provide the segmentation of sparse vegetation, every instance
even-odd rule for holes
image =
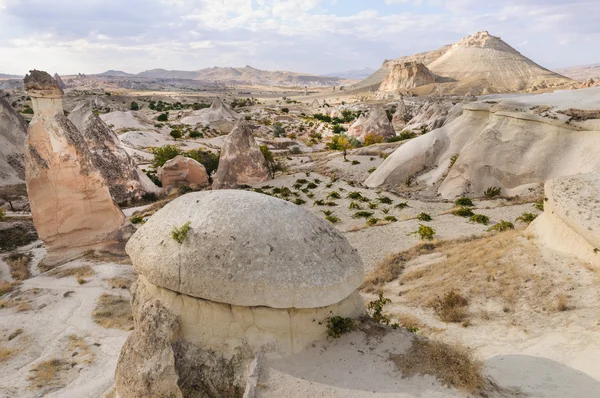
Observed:
[[[537,215],[532,213],[530,213],[524,212],[520,217],[516,218],[515,222],[516,221],[519,221],[525,223],[525,224],[529,224],[534,221],[537,217]]]
[[[366,223],[371,226],[376,225],[380,220],[377,218],[372,217],[368,219],[367,219]]]
[[[392,199],[388,198],[390,197],[382,196],[381,196],[377,199],[380,203],[385,204],[392,205],[393,203]]]
[[[374,321],[378,323],[391,326],[395,329],[399,327],[399,323],[392,323],[389,315],[384,314],[383,311],[384,306],[391,303],[391,299],[384,297],[383,292],[379,292],[378,298],[375,300],[370,302],[367,306],[367,310],[369,314]]]
[[[102,327],[125,330],[131,330],[133,327],[133,317],[129,300],[125,297],[117,295],[103,294],[99,297],[95,310],[92,313],[93,320]]]
[[[389,215],[384,217],[384,221],[391,222],[397,222],[398,220],[395,216]]]
[[[541,198],[537,200],[533,205],[536,209],[543,212],[544,210],[544,206],[545,198]]]
[[[0,222],[5,220],[6,218],[6,209],[2,208],[0,208]]]
[[[54,269],[48,272],[48,275],[54,277],[59,278],[72,277],[72,276],[79,280],[84,278],[88,278],[97,275],[93,268],[89,265],[84,265],[82,266],[65,268],[63,267]]]
[[[474,215],[470,217],[469,222],[482,224],[487,226],[489,222],[489,217],[481,214],[474,214]]]
[[[423,212],[416,216],[416,218],[417,220],[427,222],[432,220],[432,217],[428,214]]]
[[[463,197],[456,199],[455,204],[456,206],[467,207],[473,207],[474,205],[471,199],[469,198]]]
[[[53,359],[41,362],[33,366],[30,371],[31,374],[28,379],[32,386],[39,388],[43,387],[56,386],[59,377],[62,371],[68,369],[69,365],[66,361],[59,359]]]
[[[401,210],[410,206],[408,204],[407,202],[402,202],[395,205],[395,208],[397,208]]]
[[[474,213],[470,208],[466,207],[460,207],[452,212],[454,215],[462,217],[470,217],[474,216]]]
[[[444,322],[460,323],[466,320],[468,315],[467,311],[468,301],[461,293],[455,290],[450,290],[441,297],[437,297],[431,304],[432,307],[437,316]]]
[[[29,266],[32,258],[32,254],[25,254],[13,253],[5,258],[5,261],[8,265],[10,269],[11,275],[14,280],[21,281],[28,279],[32,276],[31,275]]]
[[[187,237],[188,233],[191,228],[190,226],[190,222],[189,221],[185,223],[180,227],[173,227],[172,234],[172,238],[181,245],[184,242]]]
[[[484,192],[485,197],[490,199],[498,196],[501,195],[502,189],[503,188],[497,187],[488,187]]]
[[[373,212],[363,211],[359,211],[355,213],[354,213],[352,217],[353,218],[370,218],[374,214]]]
[[[399,355],[392,355],[392,360],[402,373],[403,377],[411,377],[415,375],[430,375],[439,379],[443,384],[478,395],[484,390],[488,382],[484,376],[483,363],[475,358],[471,349],[458,344],[451,345],[415,336],[411,348],[406,352]]]
[[[458,154],[454,154],[450,159],[449,169],[451,169],[454,165],[458,159],[459,158],[459,154],[457,153]]]
[[[504,232],[505,231],[509,230],[514,229],[514,227],[513,223],[503,220],[501,220],[501,221],[489,228],[488,231]]]
[[[560,312],[563,312],[571,309],[571,308],[568,303],[568,297],[564,294],[559,294],[556,298],[556,310]]]
[[[332,214],[328,215],[326,215],[325,219],[331,223],[334,224],[339,222],[341,220],[338,217]]]
[[[415,231],[409,234],[409,235],[418,234],[421,240],[433,241],[436,231],[432,228],[428,226],[421,224],[420,224],[417,231]]]
[[[335,339],[340,337],[345,334],[352,332],[356,329],[356,325],[355,321],[351,318],[346,318],[339,316],[332,316],[327,318],[327,326],[328,336]]]

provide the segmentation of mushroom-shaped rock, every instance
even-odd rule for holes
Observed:
[[[192,184],[202,186],[208,185],[209,179],[206,169],[202,164],[195,160],[181,155],[179,155],[174,158],[166,162],[163,166],[159,168],[157,174],[162,184],[163,188],[170,188]]]
[[[267,162],[253,136],[251,126],[247,121],[243,120],[238,122],[232,132],[224,139],[224,143],[221,151],[218,169],[214,177],[212,189],[225,189],[236,188],[242,185],[267,181],[270,177],[269,168]]]
[[[137,271],[153,284],[194,297],[240,306],[265,306],[273,308],[314,308],[332,305],[346,298],[361,285],[364,274],[363,264],[359,256],[342,235],[328,223],[289,202],[268,196],[246,191],[223,190],[192,193],[176,199],[154,215],[132,236],[126,248]],[[171,238],[171,230],[188,222],[190,229],[182,244]]]

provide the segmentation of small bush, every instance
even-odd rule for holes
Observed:
[[[356,165],[361,164],[361,162],[357,160],[353,160],[351,163],[352,165]]]
[[[325,205],[325,201],[323,200],[315,200],[314,205],[317,206],[323,206]]]
[[[383,142],[383,137],[379,135],[373,133],[369,133],[364,136],[364,146],[369,146],[374,144],[378,144]]]
[[[373,212],[363,211],[359,211],[355,213],[354,213],[352,217],[353,218],[369,218],[374,214]]]
[[[379,202],[383,204],[387,204],[389,205],[393,204],[393,201],[388,197],[384,196],[380,196],[378,199]]]
[[[130,105],[130,110],[134,111],[138,111],[140,108],[138,103],[134,101],[132,101]]]
[[[458,159],[459,158],[459,154],[455,154],[450,158],[450,162],[449,169],[452,168]]]
[[[469,221],[473,223],[477,223],[482,224],[487,226],[489,222],[489,217],[481,214],[474,214],[474,215],[470,217]]]
[[[200,132],[196,130],[192,130],[189,134],[189,137],[192,138],[202,138],[203,136],[204,135]]]
[[[430,241],[434,240],[434,238],[436,231],[432,228],[428,226],[421,224],[420,223],[418,230],[413,232],[407,235],[409,235],[418,234],[421,240],[425,240]]]
[[[474,216],[474,213],[470,208],[466,207],[460,207],[460,208],[452,212],[454,215],[462,217],[470,217]]]
[[[544,211],[544,201],[547,199],[543,198],[541,198],[538,200],[533,204],[534,208],[535,208],[540,211]]]
[[[293,203],[297,205],[302,205],[306,203],[306,201],[300,198],[296,198]]]
[[[488,198],[492,198],[496,197],[500,195],[502,191],[502,188],[498,187],[488,187],[484,192],[485,197]]]
[[[190,222],[188,221],[180,227],[173,227],[172,234],[172,238],[181,245],[185,240],[190,229]]]
[[[395,208],[397,208],[401,210],[410,206],[408,204],[407,202],[402,202],[395,205]]]
[[[366,223],[371,226],[376,225],[379,221],[379,219],[372,217],[373,218],[369,218]]]
[[[455,201],[455,205],[463,207],[473,207],[474,205],[471,199],[470,198],[462,197],[460,198],[459,198]]]
[[[327,199],[340,199],[341,197],[339,193],[340,192],[332,191],[327,195]]]
[[[155,167],[162,167],[167,161],[172,159],[181,154],[181,150],[177,147],[173,145],[165,145],[167,146],[152,148],[151,151],[154,156],[153,165]]]
[[[391,325],[395,329],[399,327],[398,323],[391,324],[391,320],[389,316],[384,314],[383,311],[384,306],[393,302],[388,298],[384,297],[383,293],[379,292],[378,299],[372,301],[367,305],[367,309],[370,315],[375,322],[386,325]]]
[[[532,213],[528,213],[526,212],[516,219],[516,221],[520,221],[524,223],[529,224],[534,221],[537,217],[537,215]]]
[[[364,198],[360,192],[353,191],[355,192],[352,192],[348,193],[347,198],[349,199],[356,200],[360,200]]]
[[[389,215],[384,218],[385,221],[392,222],[396,222],[399,220],[394,216]]]
[[[325,219],[331,223],[334,224],[339,222],[341,220],[338,217],[332,214],[330,215],[326,215]]]
[[[373,167],[369,169],[368,172],[369,173],[374,173],[372,172],[376,171],[376,167]]]
[[[319,186],[318,185],[312,182],[311,182],[307,184],[307,188],[310,189],[315,189]]]
[[[504,221],[506,220],[502,220],[496,224],[488,229],[488,231],[492,231],[503,232],[509,230],[514,229],[514,225],[510,222]]]
[[[352,201],[349,206],[348,208],[351,210],[361,210],[361,208],[359,204],[353,201]]]
[[[416,218],[417,220],[427,222],[432,220],[432,218],[429,214],[425,213],[420,213]]]
[[[6,210],[4,208],[0,208],[0,221],[4,221],[6,217]]]
[[[338,316],[327,317],[327,324],[328,336],[334,338],[338,338],[347,333],[354,331],[356,328],[356,324],[354,320],[350,318],[346,318]]]
[[[164,122],[168,121],[169,119],[169,112],[168,112],[160,114],[157,118],[157,121]]]
[[[467,317],[467,312],[468,300],[459,292],[455,290],[452,290],[445,293],[443,297],[438,297],[433,301],[432,306],[437,316],[443,321],[456,323],[463,322]]]
[[[373,202],[369,202],[369,208],[372,209],[377,209],[379,207],[378,203]]]
[[[131,216],[130,219],[129,219],[132,224],[136,224],[143,223],[143,217],[140,215],[133,215],[135,216]]]

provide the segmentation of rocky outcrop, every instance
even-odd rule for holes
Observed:
[[[224,143],[221,151],[218,169],[213,179],[212,189],[229,189],[236,188],[242,185],[253,183],[263,182],[270,179],[270,173],[268,165],[261,151],[252,134],[252,126],[246,121],[243,120],[238,122],[232,132],[224,139]]]
[[[25,172],[24,159],[23,155],[27,129],[27,125],[23,118],[18,114],[4,98],[0,98],[0,186],[7,185],[22,184],[25,180]]]
[[[0,251],[4,251],[13,250],[17,248],[28,244],[37,240],[38,238],[34,225],[28,221],[11,221],[9,222],[0,222]]]
[[[446,199],[463,195],[481,196],[488,187],[500,187],[505,196],[524,194],[550,178],[600,170],[600,142],[597,138],[600,131],[600,88],[593,89],[565,91],[548,94],[482,101],[463,105],[463,115],[438,129],[416,138],[397,149],[364,183],[369,187],[389,186],[394,188],[403,185],[410,176],[413,183],[421,183]],[[569,109],[575,104],[582,109]]]
[[[392,124],[394,128],[399,130],[405,127],[406,123],[410,120],[410,114],[407,109],[406,105],[401,95],[396,106],[396,110],[393,115],[392,120]]]
[[[93,111],[92,103],[85,101],[76,106],[69,115],[69,119],[81,133],[86,144],[91,154],[91,160],[94,166],[102,175],[109,185],[109,189],[112,196],[118,203],[139,199],[144,194],[150,192],[159,193],[158,189],[147,176],[138,169],[135,161],[128,155],[117,136]]]
[[[596,198],[600,197],[600,172],[565,177],[549,180],[545,185],[545,192],[544,213],[535,220],[526,231],[536,236],[539,242],[550,248],[581,259],[596,266],[600,266],[600,215],[597,210]]]
[[[192,114],[181,119],[181,123],[195,126],[196,125],[210,126],[215,123],[222,122],[228,122],[232,123],[242,118],[241,116],[226,105],[218,98],[213,101],[210,108],[203,109],[192,112]]]
[[[362,115],[349,129],[347,133],[348,136],[353,137],[364,143],[366,135],[372,135],[380,137],[383,139],[395,136],[395,130],[384,109],[378,105],[373,108],[366,117]]]
[[[413,108],[414,117],[410,118],[403,129],[409,130],[424,131],[431,131],[440,128],[454,120],[462,114],[463,103],[458,102],[446,99],[431,99],[423,102]]]
[[[396,63],[392,68],[391,72],[383,82],[379,90],[380,93],[389,94],[398,94],[413,88],[433,83],[435,82],[435,78],[429,69],[421,63],[415,62]]]
[[[25,150],[26,182],[33,219],[39,236],[44,242],[48,254],[44,260],[46,265],[56,265],[70,260],[91,251],[106,251],[118,254],[124,254],[124,244],[132,232],[133,228],[110,195],[107,182],[100,172],[96,169],[92,160],[93,156],[81,134],[69,119],[64,115],[62,105],[62,91],[51,76],[46,73],[34,70],[24,78],[25,85],[31,97],[35,114],[29,126]]]
[[[161,182],[163,188],[172,188],[180,186],[188,186],[190,185],[205,186],[209,184],[209,177],[205,167],[200,163],[193,159],[179,155],[174,158],[166,162],[163,166],[158,169],[157,175]]]
[[[54,79],[57,83],[58,87],[63,90],[67,88],[66,84],[63,82],[61,78],[58,74],[59,73],[55,73],[54,75]]]

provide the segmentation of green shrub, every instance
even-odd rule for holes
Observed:
[[[156,147],[151,149],[153,156],[154,154],[153,167],[161,167],[168,161],[181,154],[182,154],[181,150],[177,147],[173,145],[166,145],[162,147]]]
[[[318,187],[318,185],[312,182],[311,182],[307,184],[307,188],[310,189],[314,189]]]
[[[389,205],[393,204],[393,200],[388,197],[384,196],[380,196],[378,199],[379,202],[383,204],[387,204]]]
[[[379,219],[373,217],[369,218],[366,222],[367,224],[373,226],[371,225],[376,225],[379,221]]]
[[[356,329],[356,324],[354,320],[350,318],[344,318],[340,316],[333,316],[327,318],[327,324],[328,336],[334,338],[338,338]]]
[[[297,205],[301,205],[306,203],[306,201],[300,198],[296,198],[293,203]]]
[[[325,202],[325,205],[331,207],[338,206],[338,204],[337,203],[332,201],[327,201],[329,202]]]
[[[353,218],[370,218],[374,213],[366,211],[359,211],[355,213],[354,213],[352,217]]]
[[[537,217],[537,215],[532,213],[528,213],[526,212],[516,219],[516,221],[520,221],[524,223],[528,224],[534,221]]]
[[[540,199],[536,201],[533,205],[536,209],[540,211],[544,211],[544,204],[545,198],[540,198]]]
[[[477,223],[482,224],[487,226],[489,222],[489,217],[481,214],[474,214],[474,215],[470,217],[469,221],[473,223]]]
[[[140,108],[138,103],[134,101],[132,101],[130,105],[130,110],[134,111],[138,111]]]
[[[314,205],[319,206],[324,206],[325,204],[324,200],[316,200],[314,203]]]
[[[418,234],[421,240],[433,241],[436,231],[432,228],[428,226],[421,224],[419,224],[419,226],[418,230],[413,232],[407,235],[409,235]]]
[[[376,322],[381,324],[388,325],[392,326],[392,328],[396,329],[400,326],[396,323],[392,324],[389,316],[384,314],[383,311],[384,306],[392,302],[389,298],[385,298],[382,291],[380,292],[378,298],[367,305],[367,309],[372,319]]]
[[[193,149],[184,153],[184,156],[191,158],[202,164],[206,169],[208,175],[211,176],[218,168],[219,163],[220,155],[219,153],[215,153],[208,151],[204,151],[200,149]]]
[[[161,114],[157,117],[157,121],[165,122],[169,120],[169,112],[166,112]]]
[[[395,208],[397,208],[401,210],[410,206],[408,204],[407,202],[402,202],[395,205]]]
[[[273,128],[272,130],[274,137],[281,137],[281,136],[285,137],[286,133],[286,131],[281,122],[276,122],[273,124]]]
[[[202,138],[204,134],[196,130],[192,130],[189,134],[189,137],[192,138]]]
[[[417,220],[427,222],[432,220],[432,218],[429,214],[425,213],[420,213],[416,218]]]
[[[134,215],[129,218],[131,219],[129,219],[132,224],[138,224],[143,222],[143,217],[140,215]]]
[[[488,187],[484,192],[485,197],[489,198],[493,198],[500,195],[502,191],[502,188],[498,187]]]
[[[373,202],[369,202],[369,208],[372,209],[377,209],[379,207],[378,203]]]
[[[492,231],[503,232],[512,229],[514,229],[514,225],[510,222],[509,222],[502,220],[496,224],[488,229],[488,231]]]
[[[462,217],[469,217],[474,216],[474,213],[470,208],[466,207],[460,207],[460,208],[452,212],[452,214]]]
[[[334,224],[339,222],[341,220],[338,217],[332,214],[328,215],[326,215],[325,219],[331,223]]]
[[[327,195],[327,199],[340,199],[341,197],[339,193],[340,192],[332,191]]]
[[[452,168],[458,159],[459,157],[459,153],[455,154],[450,158],[450,162],[449,169]]]
[[[2,208],[0,208],[0,221],[4,221],[6,217],[6,209]]]
[[[369,169],[368,172],[369,173],[374,173],[372,172],[376,171],[377,168],[375,167],[373,167]]]
[[[337,124],[335,125],[334,125],[332,130],[333,134],[341,134],[346,132],[347,130],[342,126],[338,124]]]
[[[170,136],[174,139],[176,140],[181,138],[183,137],[183,133],[181,130],[177,129],[172,129],[170,133]]]
[[[172,234],[172,238],[180,244],[182,244],[185,240],[190,229],[190,222],[188,221],[180,227],[173,227]]]
[[[357,160],[353,160],[351,163],[352,165],[356,165],[361,164],[361,162]]]
[[[389,215],[385,217],[384,220],[390,222],[396,222],[399,220],[394,216]]]
[[[455,205],[465,207],[473,207],[474,205],[471,199],[470,198],[462,197],[460,198],[459,198],[455,201]]]
[[[364,198],[360,192],[352,191],[354,192],[349,192],[347,196],[345,196],[349,199],[356,200],[360,200]]]
[[[388,214],[390,210],[390,208],[384,208],[381,210],[384,214]]]
[[[351,210],[361,210],[361,208],[359,204],[353,201],[352,201],[349,206],[348,208]]]

